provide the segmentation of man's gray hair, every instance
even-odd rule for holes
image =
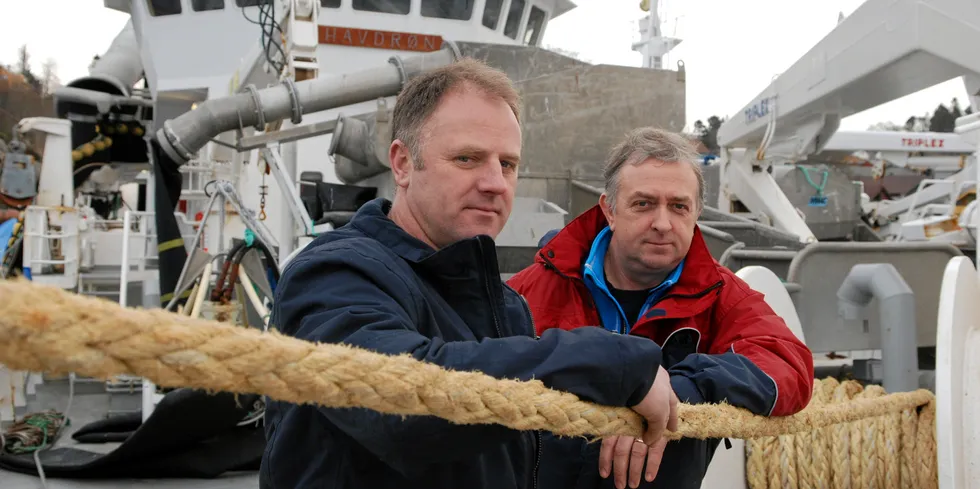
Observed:
[[[649,159],[653,159],[666,163],[679,163],[688,164],[696,175],[698,186],[697,206],[700,213],[704,205],[705,183],[699,160],[697,148],[692,140],[681,134],[651,127],[642,127],[629,132],[624,140],[615,146],[611,151],[604,167],[605,191],[610,208],[614,210],[621,170],[625,164],[637,165]]]

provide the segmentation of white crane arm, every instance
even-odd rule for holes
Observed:
[[[762,149],[757,159],[784,158],[788,160],[799,159],[820,151],[838,129],[840,119],[965,74],[973,80],[980,80],[980,58],[976,54],[976,46],[980,45],[980,12],[974,0],[868,0],[787,70],[718,131],[719,146],[730,148]]]
[[[827,142],[821,151],[844,152],[855,152],[859,151],[878,152],[912,152],[962,154],[972,154],[977,150],[976,146],[957,133],[879,131],[837,131]]]
[[[766,215],[776,228],[796,234],[805,243],[816,239],[798,210],[790,202],[765,167],[778,163],[799,161],[822,151],[839,127],[841,119],[961,75],[975,103],[980,102],[980,57],[976,56],[975,47],[980,45],[980,12],[974,0],[868,0],[795,63],[734,117],[723,124],[718,133],[718,142],[722,149],[721,189],[718,201],[719,210],[735,210],[737,201],[752,212]],[[827,206],[826,196],[816,195],[808,205]]]

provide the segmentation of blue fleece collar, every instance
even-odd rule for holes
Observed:
[[[597,309],[604,328],[613,332],[628,334],[632,326],[627,320],[622,308],[612,295],[606,284],[604,269],[604,260],[612,235],[610,227],[606,226],[596,237],[593,241],[591,249],[583,267],[583,275],[586,284],[596,304]],[[644,316],[649,308],[663,298],[672,286],[676,284],[680,277],[684,266],[683,259],[674,270],[656,287],[652,289],[640,313],[640,317]]]

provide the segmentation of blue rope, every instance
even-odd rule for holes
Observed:
[[[824,195],[824,189],[828,180],[829,174],[827,170],[822,170],[822,181],[820,185],[815,184],[811,178],[809,172],[810,169],[799,165],[795,165],[803,174],[808,184],[816,190],[816,194],[810,197],[808,205],[812,207],[825,207],[827,204],[827,199]]]
[[[817,197],[822,197],[825,186],[828,180],[829,174],[827,170],[822,170],[822,181],[819,186],[814,183],[810,176],[809,171],[810,169],[797,164],[796,167],[801,170],[808,184],[812,186],[817,192]]]

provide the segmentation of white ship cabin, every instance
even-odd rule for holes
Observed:
[[[261,88],[276,83],[278,71],[270,68],[263,46],[275,54],[281,35],[271,19],[286,33],[287,57],[302,65],[301,59],[316,59],[310,64],[320,77],[385,66],[393,55],[407,57],[441,47],[443,40],[540,46],[549,21],[577,7],[569,0],[274,0],[271,8],[266,0],[103,0],[106,7],[131,14],[133,34],[139,46],[138,55],[154,105],[154,129],[159,129],[162,122],[190,110],[195,103],[236,93],[249,83]],[[288,165],[294,167],[294,179],[310,173],[321,175],[322,181],[339,183],[328,153],[330,134],[295,142],[283,155]],[[253,165],[238,166],[236,181],[244,204],[253,209],[259,209],[262,178]],[[293,224],[274,182],[269,181],[268,205],[273,215],[264,223],[279,237]],[[374,101],[303,116],[303,125],[334,119],[341,113],[352,115],[374,112],[378,104]],[[212,143],[200,151],[198,163],[208,167],[210,162],[232,162],[257,155],[239,154]],[[283,19],[283,5],[291,2],[300,11],[309,12],[313,2],[319,2],[315,26],[300,22],[291,30],[290,18]],[[393,107],[393,96],[386,102]]]
[[[577,7],[571,0],[273,0],[272,18],[282,18],[283,3],[291,2],[306,10],[314,2],[319,2],[316,31],[297,29],[286,36],[293,53],[309,48],[320,77],[382,66],[394,55],[405,57],[441,46],[443,40],[512,44],[540,45],[549,21]],[[104,0],[105,6],[131,15],[143,68],[151,94],[156,100],[155,114],[158,121],[174,117],[187,110],[189,103],[233,94],[249,82],[260,88],[276,82],[264,59],[263,46],[268,38],[279,40],[280,36],[273,25],[261,14],[270,10],[266,0]],[[304,123],[337,117],[335,111],[304,117]],[[374,110],[375,104],[344,108],[347,115]],[[281,20],[279,26],[288,32],[288,25]],[[268,49],[273,53],[279,48],[273,44]]]
[[[292,0],[301,5],[307,2],[319,1],[317,52],[321,73],[335,73],[375,66],[397,52],[404,55],[416,50],[430,50],[446,40],[511,44],[540,45],[549,21],[577,7],[571,0]],[[107,7],[131,13],[138,35],[142,40],[144,61],[148,54],[156,66],[157,75],[169,77],[178,73],[191,77],[207,76],[207,72],[233,72],[262,39],[260,7],[267,0],[104,0]],[[282,12],[281,0],[274,0],[276,17]]]

